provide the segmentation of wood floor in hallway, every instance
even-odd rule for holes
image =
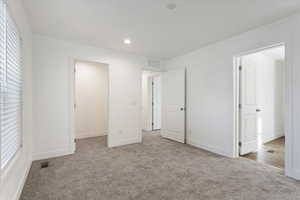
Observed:
[[[264,144],[260,147],[256,153],[251,153],[244,156],[241,157],[243,157],[251,159],[259,162],[262,163],[274,166],[274,167],[283,168],[284,168],[284,157],[285,141],[285,137],[280,137],[282,138],[279,138],[270,142]]]

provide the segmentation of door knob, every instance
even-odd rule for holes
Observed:
[[[184,111],[184,108],[180,108],[181,111]]]
[[[256,109],[256,112],[261,112],[261,110],[260,109]]]

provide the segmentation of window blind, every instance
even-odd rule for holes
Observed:
[[[0,104],[0,115],[1,145],[1,170],[5,167],[21,147],[22,139],[21,140],[22,134],[22,80],[21,57],[21,41],[19,37],[17,27],[7,11],[6,4],[1,0],[0,10],[1,14],[0,25],[0,88],[0,93],[1,97]]]

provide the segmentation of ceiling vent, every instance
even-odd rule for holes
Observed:
[[[176,9],[177,6],[176,3],[168,3],[166,7],[170,10],[172,10]]]
[[[156,68],[160,68],[161,66],[161,61],[159,60],[148,60],[148,66],[151,67]]]

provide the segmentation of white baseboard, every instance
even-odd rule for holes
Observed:
[[[274,135],[269,134],[261,133],[261,135],[272,135],[268,137],[263,138],[265,137],[262,137],[263,143],[266,143],[274,140],[284,136],[284,133],[277,133]]]
[[[33,160],[35,161],[37,160],[48,159],[50,158],[63,156],[72,154],[75,152],[72,150],[66,149],[62,149],[60,150],[51,151],[37,154],[34,154],[33,156]]]
[[[300,180],[300,170],[286,169],[286,176],[287,176],[294,179],[299,180]]]
[[[152,129],[143,129],[141,130],[147,132],[154,131]]]
[[[135,138],[131,138],[127,139],[128,138],[122,139],[113,139],[111,140],[115,142],[110,142],[109,145],[109,147],[115,147],[122,146],[130,144],[141,143],[141,141],[142,143],[141,138],[133,137]]]
[[[293,172],[293,178],[298,179],[296,180],[300,180],[300,170],[297,170]]]
[[[21,196],[22,192],[26,182],[30,169],[31,169],[32,161],[30,161],[29,160],[28,165],[25,170],[25,172],[23,176],[20,180],[16,194],[14,198],[12,199],[16,200],[19,200]]]
[[[85,134],[78,136],[76,136],[76,139],[82,139],[96,137],[106,136],[107,134],[107,132],[103,132],[105,133],[97,134]]]
[[[232,158],[233,156],[233,155],[229,153],[217,148],[210,145],[205,145],[195,142],[190,139],[188,142],[189,145],[205,150],[213,153],[227,157],[228,157]]]
[[[183,135],[181,134],[177,134],[171,133],[165,130],[162,130],[160,133],[162,137],[173,140],[174,141],[176,141],[180,143],[184,143],[185,141],[185,139]]]

